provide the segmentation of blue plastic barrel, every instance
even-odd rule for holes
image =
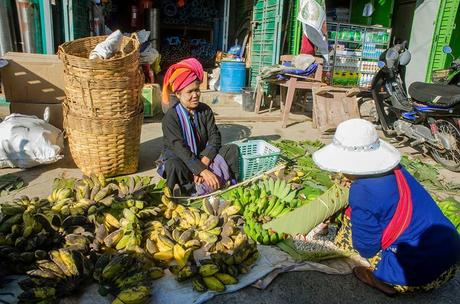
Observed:
[[[246,81],[246,70],[244,62],[228,61],[221,62],[220,81],[220,87],[222,92],[233,93],[241,93]]]

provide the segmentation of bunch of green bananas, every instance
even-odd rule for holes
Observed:
[[[220,292],[224,291],[226,285],[238,284],[237,276],[248,272],[250,268],[257,260],[259,256],[255,243],[251,242],[246,238],[242,238],[233,253],[228,253],[222,252],[211,254],[211,260],[201,260],[200,265],[195,272],[190,275],[192,282],[193,289],[199,292],[203,292],[209,290]]]
[[[151,281],[160,278],[164,275],[163,269],[156,266],[154,262],[143,255],[128,253],[117,253],[113,255],[107,253],[102,255],[97,259],[93,275],[94,279],[100,283],[99,293],[103,296],[110,294],[115,297],[113,304],[132,304],[145,303],[150,296],[150,289]]]
[[[439,206],[444,215],[453,223],[459,233],[460,233],[460,202],[459,202],[452,198],[449,198],[445,200],[438,203]]]
[[[267,245],[271,244],[275,244],[283,240],[287,236],[275,232],[266,230],[262,228],[263,224],[270,221],[274,218],[279,217],[291,211],[297,204],[295,197],[297,190],[291,190],[291,185],[281,180],[268,179],[258,184],[254,184],[249,188],[238,188],[227,195],[228,200],[233,202],[235,206],[241,207],[245,223],[244,226],[244,232],[254,240],[261,244]],[[284,196],[284,199],[279,198]]]
[[[37,258],[42,260],[47,254],[42,249],[49,249],[62,242],[62,236],[49,225],[48,221],[43,213],[49,208],[48,201],[36,198],[30,199],[24,196],[11,202],[7,202],[0,205],[0,259],[8,261],[7,265],[11,272],[17,273],[21,273],[27,270]]]
[[[88,259],[81,252],[64,249],[60,249],[49,252],[49,260],[43,260],[37,261],[37,268],[27,272],[28,277],[19,283],[19,285],[23,291],[18,298],[20,303],[53,303],[63,297],[74,294],[76,291],[84,286],[92,276],[93,266]]]
[[[127,178],[119,179],[118,184],[115,188],[117,191],[120,198],[130,199],[131,198],[139,200],[144,200],[147,192],[143,189],[150,184],[152,178],[148,177],[133,176]]]

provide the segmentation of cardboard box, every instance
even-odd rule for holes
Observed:
[[[7,101],[14,103],[60,104],[65,98],[64,85],[64,67],[62,62],[58,59],[57,55],[47,55],[9,52],[3,58],[8,60],[9,64],[1,70],[2,90],[5,95]]]
[[[160,113],[161,111],[161,88],[159,84],[145,84],[142,91],[142,97],[141,97],[144,104],[144,117],[151,117],[156,115]]]
[[[34,115],[42,119],[44,118],[43,115],[46,107],[50,107],[50,119],[49,123],[54,126],[62,130],[63,128],[63,109],[62,104],[50,104],[28,103],[10,103],[10,113],[18,113],[28,115]]]
[[[200,85],[200,90],[208,90],[208,74],[209,73],[205,72],[203,74],[203,80],[201,84]]]

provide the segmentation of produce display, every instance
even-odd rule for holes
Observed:
[[[239,214],[241,208],[223,200],[213,199],[204,201],[202,209],[184,206],[172,201],[170,190],[164,187],[164,181],[157,185],[151,185],[151,178],[134,176],[129,178],[106,179],[101,176],[85,176],[81,179],[56,179],[50,195],[45,199],[23,197],[0,205],[0,260],[5,274],[27,274],[28,278],[19,283],[24,292],[18,297],[19,303],[53,303],[64,297],[82,290],[87,284],[98,282],[100,295],[114,297],[113,303],[144,303],[150,296],[152,280],[160,278],[166,269],[173,273],[178,281],[190,280],[195,290],[202,292],[208,290],[225,291],[225,285],[236,284],[238,275],[248,272],[259,256],[256,245],[243,231],[244,220]]]
[[[307,142],[281,141],[273,143],[282,150],[282,155],[288,162],[288,167],[258,182],[253,183],[250,187],[232,189],[221,196],[226,200],[231,201],[233,205],[242,208],[240,212],[243,216],[245,221],[244,230],[248,236],[260,244],[266,245],[279,243],[289,236],[284,233],[278,233],[270,229],[264,229],[263,225],[297,208],[314,201],[322,194],[334,184],[329,174],[318,169],[311,158],[311,154],[323,145],[319,142]]]
[[[101,176],[84,176],[80,179],[55,179],[49,196],[45,199],[23,196],[0,205],[0,285],[7,274],[27,274],[27,278],[18,284],[24,292],[18,297],[19,303],[54,303],[64,297],[82,292],[88,284],[98,283],[101,296],[110,296],[115,304],[144,303],[149,299],[154,281],[170,271],[178,282],[190,281],[195,291],[224,291],[227,285],[237,284],[239,276],[248,272],[260,256],[256,244],[282,244],[295,255],[300,241],[291,239],[287,233],[294,235],[303,229],[307,233],[328,217],[333,217],[346,206],[347,189],[341,186],[343,177],[332,175],[317,168],[312,159],[311,154],[323,145],[319,142],[297,142],[284,140],[273,143],[282,150],[282,157],[287,163],[286,168],[244,186],[231,189],[219,196],[198,200],[187,206],[180,204],[172,198],[171,191],[164,186],[164,180],[155,185],[151,183],[151,178],[138,176],[107,179]],[[442,181],[436,168],[420,161],[403,158],[402,163],[434,196],[443,212],[460,231],[460,204],[455,198],[459,196],[460,185]],[[320,251],[327,247],[329,257],[338,255],[330,239],[318,242],[313,250]],[[288,230],[282,217],[291,211],[291,223]],[[303,254],[298,258],[321,259],[325,255]]]
[[[164,261],[175,260],[175,264],[170,266],[169,270],[175,275],[178,281],[192,280],[193,289],[202,293],[208,289],[214,291],[225,291],[225,285],[238,283],[237,276],[248,272],[252,264],[256,262],[259,254],[256,245],[243,233],[243,218],[237,214],[240,210],[238,206],[233,206],[227,201],[212,198],[204,200],[202,206],[204,212],[196,208],[182,206],[173,202],[166,195],[161,199],[166,207],[164,212],[165,218],[169,220],[167,224],[160,227],[159,223],[149,231],[151,244],[154,252],[157,248],[159,250],[153,254],[154,258]],[[199,249],[202,258],[196,261],[193,256],[193,251]]]

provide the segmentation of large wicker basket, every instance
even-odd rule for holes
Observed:
[[[134,34],[130,37],[122,37],[121,51],[112,58],[105,60],[96,59],[92,60],[88,59],[90,52],[101,42],[105,40],[108,36],[102,36],[88,37],[66,42],[59,46],[58,56],[63,62],[65,67],[65,71],[69,71],[76,76],[95,78],[103,79],[108,76],[122,77],[127,74],[135,73],[139,65],[139,50],[140,44],[136,34]]]
[[[90,37],[79,39],[62,44],[59,48],[59,57],[64,63],[66,99],[65,103],[70,111],[78,116],[103,118],[126,117],[137,115],[143,106],[140,97],[144,80],[143,75],[139,68],[139,42],[135,33],[132,37],[122,37],[121,51],[112,58],[107,60],[96,59],[92,60],[88,59],[89,53],[99,43],[105,40],[106,36]]]
[[[112,176],[130,174],[137,171],[139,154],[141,129],[143,121],[143,112],[139,112],[136,116],[124,119],[96,119],[77,116],[70,113],[65,108],[64,124],[65,130],[68,137],[71,154],[77,166],[82,170],[84,174],[101,173],[107,176]]]
[[[137,115],[143,108],[143,104],[140,98],[144,81],[142,72],[139,69],[136,77],[115,80],[111,79],[95,81],[93,80],[84,80],[80,78],[67,75],[65,76],[66,92],[66,99],[64,102],[72,114],[77,112],[79,116],[87,117],[110,118],[123,118]]]

